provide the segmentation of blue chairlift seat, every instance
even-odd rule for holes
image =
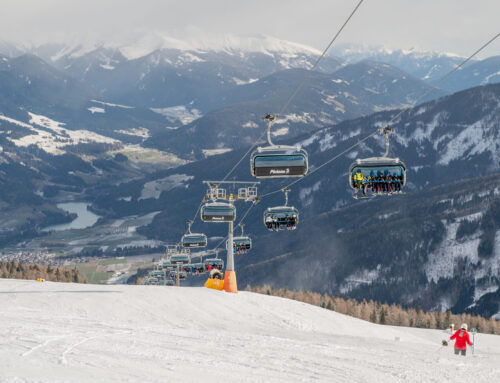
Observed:
[[[281,178],[302,177],[306,175],[308,170],[308,156],[306,151],[297,147],[289,146],[270,146],[262,148],[260,147],[251,154],[250,161],[251,175],[257,178]]]
[[[181,264],[181,265],[188,264],[190,263],[190,259],[189,255],[185,254],[172,254],[169,259],[170,263],[174,265]]]
[[[207,246],[207,237],[205,234],[195,233],[184,234],[181,240],[183,248],[203,248]]]
[[[266,226],[270,231],[274,231],[295,230],[298,224],[299,220],[299,212],[295,207],[291,206],[282,206],[278,207],[272,207],[267,209],[264,213],[264,222]]]
[[[233,237],[233,250],[237,253],[244,253],[252,249],[252,241],[250,237],[246,236],[236,236],[238,237]]]
[[[224,267],[224,262],[222,259],[216,258],[213,258],[205,260],[204,265],[205,263],[205,269],[209,271],[215,268],[219,269],[217,270],[222,270]]]
[[[233,222],[236,218],[236,208],[232,204],[219,202],[211,202],[203,205],[200,212],[202,221],[207,222]]]

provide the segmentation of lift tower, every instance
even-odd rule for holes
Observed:
[[[257,185],[261,182],[249,181],[202,181],[209,187],[204,198],[205,202],[210,201],[215,202],[219,200],[225,200],[231,207],[237,201],[251,202],[255,204],[260,200],[257,194]],[[224,288],[225,292],[238,293],[236,275],[234,263],[233,238],[234,224],[234,220],[228,220],[228,243],[230,244],[227,249],[227,253],[226,268],[224,278]],[[220,186],[231,185],[238,186],[238,194],[227,194],[226,188]]]

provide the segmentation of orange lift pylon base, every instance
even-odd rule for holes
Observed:
[[[238,292],[236,274],[234,270],[226,270],[225,272],[224,281],[224,285],[223,290],[230,293],[236,293]]]

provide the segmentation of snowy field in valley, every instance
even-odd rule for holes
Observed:
[[[441,341],[449,336],[445,331],[416,329],[376,325],[296,301],[244,292],[235,295],[202,288],[85,285],[0,279],[0,382],[164,382],[171,381],[194,382],[310,382],[314,381],[335,382],[500,382],[500,336],[478,334],[476,352],[464,358],[453,355],[453,349],[440,347]]]

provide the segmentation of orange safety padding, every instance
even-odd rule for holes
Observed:
[[[224,291],[232,293],[236,293],[238,292],[237,285],[236,275],[235,271],[231,270],[227,270],[225,271],[224,284]]]
[[[217,290],[222,290],[224,286],[224,282],[223,280],[208,278],[204,286],[207,288],[209,288]]]

